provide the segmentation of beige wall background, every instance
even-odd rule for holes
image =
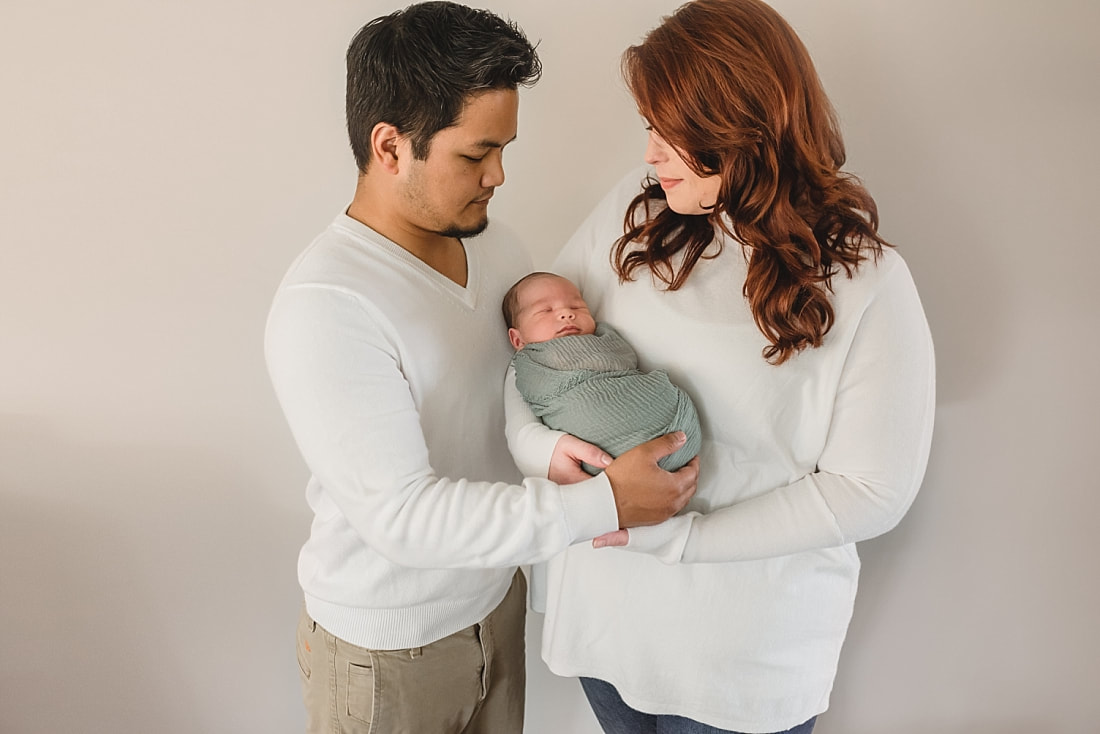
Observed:
[[[349,200],[355,176],[342,127],[343,50],[360,24],[397,6],[391,2],[195,0],[2,0],[0,18],[0,731],[12,734],[71,732],[295,732],[302,723],[291,633],[300,603],[294,564],[310,518],[302,495],[306,474],[268,386],[261,350],[262,328],[272,292],[291,259]],[[939,353],[939,411],[933,455],[922,493],[898,530],[861,546],[866,569],[833,700],[819,734],[1071,734],[1097,731],[1100,706],[1099,486],[1095,466],[1100,398],[1096,317],[1100,4],[1086,0],[774,0],[806,40],[844,123],[852,171],[863,177],[879,201],[884,231],[908,259],[923,297]],[[538,265],[545,265],[607,187],[642,156],[642,128],[618,79],[617,54],[677,5],[676,0],[486,0],[541,41],[546,77],[522,97],[520,140],[508,150],[508,183],[494,201],[494,214],[524,233]],[[528,733],[597,732],[575,682],[550,676],[537,656],[540,617],[531,616]]]

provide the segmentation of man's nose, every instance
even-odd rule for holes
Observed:
[[[501,155],[492,156],[492,158],[487,169],[483,174],[481,181],[481,185],[485,188],[492,189],[503,185],[506,178]]]

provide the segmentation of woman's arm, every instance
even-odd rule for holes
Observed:
[[[844,545],[872,538],[893,528],[910,506],[921,483],[929,456],[934,412],[934,353],[928,326],[909,272],[899,258],[863,313],[840,378],[827,437],[816,470],[791,484],[707,514],[676,517],[660,526],[631,531],[627,549],[651,553],[668,562],[716,562],[757,559]]]
[[[506,420],[506,435],[510,451],[517,466],[525,476],[547,477],[558,484],[568,484],[583,481],[590,478],[580,465],[585,462],[593,466],[607,467],[613,458],[598,447],[569,434],[546,427],[531,410],[516,386],[515,371],[511,366],[506,375],[504,393]]]

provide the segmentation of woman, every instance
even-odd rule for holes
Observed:
[[[685,514],[653,528],[623,531],[594,543],[625,548],[573,547],[549,566],[543,657],[558,675],[578,676],[606,732],[809,732],[827,705],[855,596],[859,565],[854,543],[890,530],[908,509],[923,477],[930,444],[934,405],[934,353],[924,313],[906,264],[879,235],[875,202],[857,180],[839,171],[846,157],[834,114],[804,47],[786,21],[759,0],[697,0],[682,7],[624,55],[624,76],[650,131],[645,157],[651,176],[638,191],[642,174],[629,175],[597,208],[562,252],[554,269],[578,284],[595,314],[635,345],[644,369],[663,369],[696,400],[704,436],[697,493]],[[573,476],[556,468],[574,452],[570,437],[554,445],[513,393],[509,395],[509,436],[520,468],[540,467],[562,482]]]

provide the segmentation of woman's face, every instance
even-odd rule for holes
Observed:
[[[651,127],[645,154],[645,162],[654,166],[662,188],[666,194],[668,206],[679,214],[691,215],[708,214],[717,201],[721,180],[718,175],[703,177],[694,172],[678,149],[667,142]]]

